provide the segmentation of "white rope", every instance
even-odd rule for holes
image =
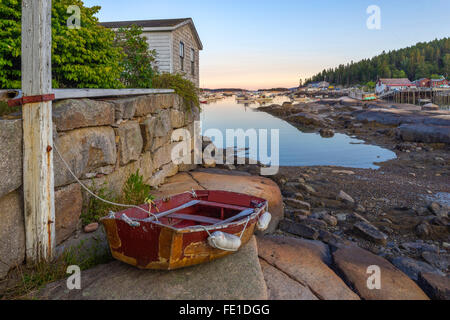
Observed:
[[[91,195],[101,201],[108,204],[115,206],[127,208],[135,208],[144,212],[156,218],[156,221],[158,221],[158,217],[154,214],[138,206],[132,205],[128,205],[112,202],[104,199],[98,196],[94,193],[85,185],[81,182],[73,172],[70,167],[64,159],[60,153],[56,146],[56,144],[54,144],[54,148],[56,152],[69,172],[82,187]]]
[[[247,222],[241,234],[240,238],[242,241],[242,238],[246,229],[247,229],[248,224],[250,220],[250,215],[247,220]]]

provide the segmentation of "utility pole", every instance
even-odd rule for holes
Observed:
[[[23,185],[26,243],[26,256],[27,262],[32,263],[43,261],[49,261],[53,258],[55,243],[55,216],[54,193],[52,117],[52,101],[54,97],[52,92],[51,53],[51,0],[22,0],[22,85],[23,97],[21,102],[23,106]]]

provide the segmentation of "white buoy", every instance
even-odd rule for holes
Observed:
[[[257,223],[257,228],[259,231],[263,231],[267,230],[272,219],[272,215],[268,212],[265,212],[259,219]]]
[[[226,251],[238,251],[241,246],[242,243],[240,238],[234,235],[226,233],[220,231],[216,231],[218,232],[214,232],[208,239],[208,242],[211,247],[221,250]]]

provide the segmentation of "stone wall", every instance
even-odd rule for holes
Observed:
[[[185,111],[181,98],[174,94],[157,94],[137,97],[103,100],[78,99],[55,102],[53,106],[54,137],[57,148],[78,178],[89,186],[107,184],[108,189],[119,195],[128,176],[139,170],[146,182],[154,187],[158,187],[169,177],[194,167],[185,165],[178,166],[173,163],[171,157],[172,149],[181,142],[172,142],[171,136],[173,131],[180,128],[187,128],[193,134],[193,122],[199,119],[199,114]],[[25,257],[25,239],[23,210],[22,177],[22,120],[18,119],[0,119],[0,221],[0,278],[4,277],[10,268],[22,263]],[[55,152],[54,157],[55,176],[56,240],[58,245],[67,239],[81,227],[80,220],[83,204],[87,202],[88,196],[76,182]]]

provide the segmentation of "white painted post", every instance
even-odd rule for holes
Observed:
[[[55,222],[53,161],[52,114],[52,101],[46,102],[28,103],[23,105],[24,160],[23,167],[23,183],[26,244],[26,258],[29,263],[37,262],[45,260],[50,261],[53,257],[55,242]],[[24,97],[52,94],[51,65],[51,0],[22,0],[22,88]]]

